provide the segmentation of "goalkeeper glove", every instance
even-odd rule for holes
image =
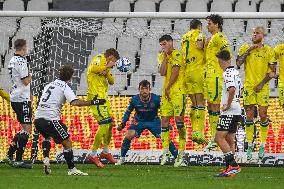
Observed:
[[[91,105],[101,105],[105,104],[106,100],[104,99],[97,99],[97,94],[93,99],[92,101],[91,99]]]
[[[117,128],[118,131],[121,131],[126,125],[127,124],[122,122]]]

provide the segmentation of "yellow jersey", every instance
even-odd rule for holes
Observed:
[[[182,52],[179,50],[173,50],[171,54],[167,56],[167,71],[165,76],[164,77],[163,91],[162,95],[164,95],[164,92],[172,73],[172,68],[176,66],[177,66],[180,68],[178,77],[175,83],[171,86],[170,93],[170,94],[179,93],[184,94],[184,77],[185,65]],[[158,56],[158,62],[160,66],[164,58],[164,53],[159,53]]]
[[[87,78],[88,88],[87,97],[88,99],[92,99],[95,95],[98,95],[98,98],[107,98],[108,84],[113,85],[114,83],[114,79],[111,72],[111,69],[106,67],[107,62],[104,54],[100,54],[92,58],[91,62],[88,68],[87,74]],[[106,75],[99,74],[104,71],[108,72],[106,74]]]
[[[192,70],[199,69],[204,69],[205,63],[205,54],[203,49],[199,49],[196,44],[197,41],[204,41],[205,39],[205,37],[201,30],[197,29],[192,29],[194,30],[191,30],[184,35],[181,42],[181,45],[183,52],[186,68],[185,74],[192,74]]]
[[[267,45],[262,46],[264,47],[253,49],[246,58],[246,60],[244,64],[245,74],[245,79],[244,86],[248,86],[253,87],[260,83],[266,76],[270,71],[270,69],[269,65],[271,64],[275,64],[276,60],[275,58],[275,54],[273,48]],[[246,52],[248,50],[251,45],[249,44],[244,44],[240,47],[239,51],[238,56],[240,56]],[[266,83],[267,87],[270,83]]]
[[[274,49],[275,53],[275,57],[278,61],[279,65],[279,79],[282,81],[284,78],[284,43],[277,45]]]
[[[228,50],[230,53],[231,55],[231,49],[230,49],[228,41],[225,35],[221,32],[216,32],[211,38],[205,50],[206,56],[206,65],[207,73],[215,72],[216,73],[222,75],[223,71],[220,66],[218,62],[218,58],[215,56],[222,50]]]

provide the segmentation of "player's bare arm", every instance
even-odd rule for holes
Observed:
[[[236,65],[239,67],[246,62],[246,59],[248,55],[249,55],[252,50],[260,47],[259,44],[254,44],[252,45],[248,48],[246,52],[241,55],[238,55],[236,62]]]
[[[230,109],[232,101],[233,101],[235,94],[236,88],[235,87],[231,87],[227,89],[229,95],[228,96],[228,100],[225,106],[223,106],[223,111],[226,111]]]
[[[205,45],[205,41],[203,40],[197,40],[196,43],[197,48],[199,49],[203,49]]]
[[[93,100],[86,101],[84,100],[77,99],[71,102],[70,104],[73,106],[83,106],[98,105],[102,105],[107,101],[104,99],[97,99],[97,97],[96,95],[93,99]]]
[[[29,76],[26,77],[22,79],[22,82],[26,87],[29,83],[30,85],[30,83],[32,79],[32,77],[30,73]]]
[[[166,51],[164,51],[162,64],[160,66],[159,72],[161,76],[165,76],[167,72],[167,55]]]
[[[172,70],[172,72],[166,88],[165,90],[165,94],[168,99],[170,99],[169,97],[169,93],[172,86],[177,80],[179,75],[179,71],[180,67],[178,66],[174,66]]]

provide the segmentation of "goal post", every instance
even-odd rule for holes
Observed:
[[[113,73],[116,83],[109,87],[109,98],[112,105],[114,122],[113,137],[111,144],[111,148],[116,156],[118,156],[123,138],[127,131],[117,132],[116,127],[120,122],[131,96],[138,93],[137,86],[142,79],[148,79],[152,85],[152,92],[161,94],[163,79],[158,73],[157,66],[157,54],[160,50],[158,39],[162,34],[170,34],[174,37],[175,48],[180,48],[180,41],[183,35],[188,31],[190,20],[194,18],[202,20],[205,36],[210,36],[206,27],[206,17],[212,14],[220,14],[224,19],[223,32],[227,37],[233,53],[233,59],[237,55],[240,45],[251,40],[251,28],[258,26],[265,26],[267,33],[265,42],[272,46],[283,43],[284,13],[271,12],[194,12],[159,12],[155,13],[149,12],[90,12],[68,11],[0,11],[0,53],[1,57],[0,78],[0,87],[8,91],[10,86],[8,68],[8,63],[14,52],[12,44],[18,38],[23,38],[27,40],[29,52],[29,67],[33,74],[32,89],[34,97],[33,112],[36,108],[36,102],[44,86],[56,78],[58,68],[62,65],[69,64],[73,66],[75,70],[74,76],[71,82],[71,88],[84,99],[87,91],[86,71],[92,57],[112,47],[117,49],[122,57],[128,57],[132,63],[132,70],[128,73],[123,73],[114,68]],[[284,165],[284,126],[282,122],[282,109],[278,103],[278,96],[277,81],[273,80],[270,83],[270,104],[268,112],[271,122],[265,151],[269,153],[262,162],[246,162],[244,152],[246,148],[244,127],[240,127],[237,134],[237,148],[240,162],[245,163],[275,165]],[[76,161],[85,161],[85,157],[92,145],[98,126],[97,121],[93,119],[91,110],[87,107],[80,108],[64,105],[61,118],[68,124],[75,151]],[[153,137],[149,132],[145,130],[139,139],[133,139],[128,158],[129,162],[152,163],[157,163],[161,154],[161,141]],[[0,161],[4,158],[14,134],[20,127],[8,102],[0,97],[0,140],[1,144],[0,149]],[[220,152],[214,152],[207,155],[202,152],[203,147],[191,141],[191,126],[189,117],[190,105],[190,100],[188,100],[185,122],[187,128],[186,161],[196,164],[220,164]],[[62,160],[61,147],[52,143],[51,160]],[[175,127],[175,122],[170,122],[174,125],[171,135],[175,143],[178,144],[178,133]],[[24,157],[29,160],[31,149],[31,143],[29,141]],[[210,138],[208,120],[204,131],[207,138]],[[41,149],[38,158],[42,159]],[[257,150],[260,143],[256,143]]]

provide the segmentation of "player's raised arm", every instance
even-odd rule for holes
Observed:
[[[112,85],[114,84],[114,78],[110,70],[108,68],[107,72],[106,77],[108,81],[109,84]]]
[[[128,107],[125,112],[121,123],[117,128],[118,131],[121,131],[125,126],[127,121],[128,121],[132,111],[134,110],[134,106],[133,97],[129,103]]]

